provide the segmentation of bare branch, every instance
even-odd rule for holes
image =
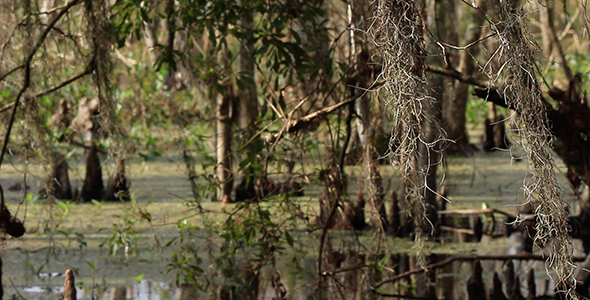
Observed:
[[[40,92],[33,96],[35,97],[40,97],[48,94],[58,90],[79,79],[87,75],[92,74],[95,68],[95,57],[93,57],[91,61],[87,66],[84,71],[65,80],[57,85]],[[0,107],[0,113],[4,112],[8,110],[13,107],[15,102],[12,102]]]
[[[19,66],[18,66],[14,68],[6,73],[0,76],[0,81],[2,81],[7,77],[13,73],[19,70],[24,68],[25,67],[24,64]]]
[[[432,65],[427,65],[427,70],[431,72],[439,74],[453,78],[465,83],[477,86],[483,88],[491,87],[488,82],[482,81],[471,76],[462,73],[454,69],[447,68],[443,68],[438,66]]]
[[[61,19],[69,9],[79,3],[82,0],[72,0],[56,15],[48,25],[46,29],[42,32],[36,43],[29,54],[26,58],[24,62],[24,80],[23,85],[20,90],[14,102],[13,109],[5,136],[1,152],[0,153],[0,168],[2,165],[3,159],[6,152],[10,136],[15,119],[18,106],[21,98],[30,85],[31,62],[34,56],[38,50],[44,42],[49,33],[56,24],[59,19]]]

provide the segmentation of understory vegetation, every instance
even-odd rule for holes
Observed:
[[[111,267],[140,284],[157,268],[163,279],[179,287],[179,300],[206,295],[212,299],[378,299],[391,297],[421,299],[503,299],[519,299],[521,280],[528,300],[553,294],[563,298],[589,297],[590,280],[584,271],[590,246],[590,158],[590,112],[586,97],[588,58],[586,1],[494,1],[426,0],[272,1],[8,0],[0,2],[0,137],[0,227],[6,237],[2,253],[22,261],[21,274],[59,274],[82,291],[81,298],[97,299],[112,284],[97,275]],[[504,184],[508,171],[497,169],[500,158],[515,164],[519,179]],[[477,252],[482,239],[500,253]],[[544,290],[535,287],[535,279],[552,278]],[[465,171],[469,160],[491,162]],[[64,298],[75,299],[77,294],[65,285]],[[471,276],[458,286],[459,269]],[[6,279],[0,294],[8,295]],[[523,273],[543,269],[536,276]],[[503,253],[512,246],[518,253]],[[508,241],[518,235],[518,244]]]

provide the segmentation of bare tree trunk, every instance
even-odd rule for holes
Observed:
[[[442,124],[447,134],[447,138],[453,140],[448,149],[449,153],[462,153],[466,154],[470,151],[468,146],[469,142],[465,125],[466,121],[465,115],[469,93],[469,85],[451,79],[453,83],[444,86],[451,90],[455,90],[451,93],[446,93],[442,106]],[[456,34],[456,29],[459,25],[455,17],[455,8],[454,1],[450,1],[446,0],[444,11],[444,30],[440,31],[446,33],[445,41],[452,44],[456,44],[467,45],[479,39],[484,18],[476,11],[471,12],[471,20],[466,31],[465,39],[459,40]],[[472,74],[474,71],[474,59],[479,53],[478,46],[468,48],[461,52],[458,58],[459,70],[465,74]],[[484,2],[480,5],[486,6]],[[452,14],[447,13],[452,11]]]
[[[243,130],[244,138],[249,139],[254,135],[256,129],[255,126],[255,122],[257,117],[258,105],[255,78],[255,59],[253,55],[254,47],[250,38],[247,36],[240,40],[239,67],[240,80],[242,84],[240,91],[238,123],[241,130]],[[242,14],[241,25],[244,31],[252,30],[253,26],[253,11],[247,11]]]
[[[424,188],[422,193],[426,207],[426,214],[430,224],[423,224],[430,226],[436,224],[438,217],[438,205],[436,199],[436,182],[437,168],[440,157],[439,151],[435,148],[429,148],[423,143],[419,143],[420,158],[419,165],[422,173],[420,177],[426,181],[421,183]],[[431,143],[435,142],[439,135],[438,121],[441,119],[441,106],[444,94],[443,77],[432,73],[429,77],[430,95],[435,101],[427,103],[431,104],[426,108],[428,118],[423,121],[423,128],[425,139],[425,143]],[[437,16],[437,12],[442,12],[442,4],[434,0],[426,0],[426,4],[425,8],[427,17],[427,21],[429,28],[436,28]],[[428,51],[431,53],[436,53],[436,45],[430,44]],[[430,232],[434,228],[424,228],[425,232]],[[441,64],[441,61],[432,61],[433,64]]]
[[[375,117],[370,107],[372,93],[366,93],[365,90],[352,87],[351,92],[352,96],[359,96],[355,102],[356,124],[357,131],[362,153],[363,176],[365,177],[365,192],[369,198],[370,215],[373,224],[373,228],[384,231],[387,227],[387,219],[384,201],[384,193],[382,183],[382,177],[376,163],[375,134],[371,120]],[[370,52],[364,36],[355,33],[356,30],[350,30],[350,55],[356,67],[356,77],[352,86],[367,87],[371,79],[372,72],[369,67]],[[349,20],[359,32],[365,32],[371,21],[369,18],[373,14],[367,9],[372,7],[368,1],[364,0],[356,0],[350,2],[348,11],[349,13]]]
[[[244,143],[241,148],[245,150],[241,160],[246,160],[250,162],[246,170],[242,170],[244,177],[241,185],[245,190],[247,194],[246,198],[251,198],[257,176],[263,176],[261,167],[261,164],[255,163],[260,153],[261,147],[259,138],[254,137],[257,129],[256,123],[258,115],[258,101],[256,88],[254,46],[252,42],[251,34],[253,29],[253,11],[246,11],[242,12],[241,27],[243,31],[243,36],[240,40],[239,65],[239,69],[240,95],[238,101],[237,120],[241,132],[240,139]]]
[[[217,96],[217,116],[216,137],[217,147],[216,151],[217,159],[217,176],[219,183],[217,191],[217,196],[218,200],[227,203],[231,203],[231,195],[233,180],[231,162],[231,116],[230,116],[232,97],[233,94],[231,82],[226,85],[226,91],[225,95],[219,94]]]
[[[547,22],[546,24],[548,31],[549,36],[551,40],[552,47],[556,50],[557,54],[556,60],[558,61],[560,66],[564,72],[565,78],[568,82],[568,83],[572,81],[573,76],[571,70],[568,65],[565,56],[562,46],[557,36],[557,35],[554,23],[554,1],[547,1],[546,5],[547,13]]]
[[[537,3],[538,12],[539,16],[539,28],[540,26],[542,44],[541,44],[544,57],[549,57],[551,53],[551,39],[549,31],[550,31],[548,23],[549,23],[548,18],[548,11],[545,6],[545,4]]]
[[[158,30],[160,19],[157,15],[148,23],[144,22],[145,27],[144,38],[144,43],[148,52],[150,60],[151,65],[155,64],[157,57],[155,50],[155,48],[158,43]]]

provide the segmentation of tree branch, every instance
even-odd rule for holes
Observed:
[[[34,98],[43,96],[53,92],[60,89],[77,80],[85,76],[90,74],[94,71],[96,66],[95,61],[95,57],[93,57],[91,61],[87,66],[84,71],[80,72],[80,73],[69,78],[57,85],[40,92],[33,96],[36,97]],[[0,113],[4,112],[8,110],[13,107],[15,102],[12,102],[0,107]]]
[[[72,0],[56,15],[48,25],[46,29],[42,32],[36,43],[29,54],[26,58],[23,64],[24,66],[24,80],[23,85],[20,90],[14,102],[13,109],[5,136],[1,152],[0,153],[0,168],[2,165],[3,159],[5,155],[13,125],[15,120],[16,114],[20,100],[23,95],[28,88],[30,84],[31,62],[34,56],[40,47],[41,47],[49,33],[56,24],[60,18],[64,16],[67,11],[72,7],[79,3],[82,0]]]
[[[24,64],[19,66],[18,66],[14,68],[6,73],[0,76],[0,81],[2,81],[7,77],[13,73],[19,70],[24,68]]]
[[[487,88],[491,86],[489,82],[482,81],[473,77],[460,72],[454,69],[448,68],[443,68],[438,66],[432,65],[427,65],[427,71],[450,77],[456,79],[461,82],[477,86],[481,88]]]

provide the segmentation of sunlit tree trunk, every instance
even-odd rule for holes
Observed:
[[[231,106],[233,94],[231,82],[225,85],[226,89],[225,94],[217,94],[217,107],[216,112],[217,116],[216,133],[217,131],[216,138],[217,172],[217,176],[219,183],[217,194],[218,200],[227,203],[231,202],[231,194],[233,182],[231,160]]]
[[[160,20],[159,16],[155,16],[150,22],[144,22],[145,28],[144,37],[143,41],[150,60],[150,64],[153,65],[155,64],[157,57],[156,48],[155,48],[158,43],[158,27]]]

